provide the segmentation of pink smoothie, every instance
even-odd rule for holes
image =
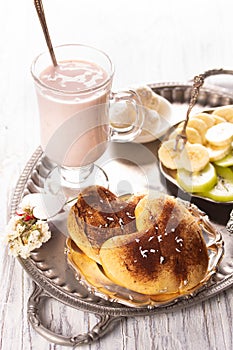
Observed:
[[[37,87],[37,92],[41,124],[41,143],[44,150],[48,157],[60,165],[71,167],[77,167],[89,164],[96,161],[105,151],[109,137],[109,125],[108,106],[109,92],[111,87],[108,81],[108,74],[99,66],[91,62],[74,60],[72,61],[61,61],[57,67],[50,66],[41,73],[39,79],[43,86]]]

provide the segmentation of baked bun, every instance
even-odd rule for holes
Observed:
[[[139,293],[153,295],[163,293],[184,293],[198,285],[205,276],[208,268],[208,255],[206,245],[203,238],[201,229],[194,217],[183,204],[174,198],[169,196],[157,194],[151,198],[147,196],[140,200],[135,209],[137,232],[123,236],[113,237],[104,242],[100,251],[100,260],[106,275],[117,284],[128,288]]]
[[[107,189],[97,186],[88,188],[79,195],[77,202],[71,209],[68,220],[68,227],[71,238],[86,256],[99,263],[105,276],[115,284],[145,295],[172,294],[179,294],[187,292],[197,286],[206,275],[208,267],[208,254],[206,246],[198,220],[181,201],[170,196],[159,193],[151,195],[135,196],[126,201],[120,199]]]
[[[100,263],[99,252],[101,245],[109,238],[134,232],[136,231],[134,210],[138,202],[143,196],[132,196],[126,201],[121,200],[114,194],[106,188],[99,186],[90,186],[81,193],[78,196],[76,204],[72,206],[68,216],[68,221],[67,223],[70,236],[79,248],[89,257],[99,263]]]

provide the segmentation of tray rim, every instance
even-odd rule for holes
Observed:
[[[195,305],[212,297],[227,289],[233,285],[233,274],[227,277],[217,284],[213,285],[209,288],[205,288],[203,294],[203,289],[197,292],[194,297],[183,298],[173,301],[168,305],[150,308],[146,307],[134,308],[117,303],[106,301],[101,298],[100,303],[95,303],[83,300],[61,290],[46,279],[39,271],[36,267],[28,261],[21,258],[17,258],[21,265],[31,278],[39,285],[53,298],[69,306],[86,311],[88,311],[102,315],[106,313],[113,316],[136,316],[140,315],[142,316],[173,311],[185,307]],[[33,154],[27,163],[21,175],[18,180],[11,203],[10,215],[13,215],[20,200],[22,198],[26,183],[30,177],[31,172],[34,168],[42,155],[42,151],[40,147],[38,147]],[[168,87],[173,88],[179,87],[186,88],[190,88],[192,84],[186,83],[175,83],[170,82],[166,83],[150,84],[151,87],[160,89]],[[213,89],[203,88],[203,90],[216,93],[233,98],[233,94],[224,91]],[[102,299],[106,304],[106,305],[101,304]]]

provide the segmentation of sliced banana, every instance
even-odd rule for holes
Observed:
[[[206,137],[207,142],[214,146],[221,147],[226,146],[232,142],[233,138],[233,124],[228,122],[223,122],[225,123],[222,123],[215,125],[207,130],[205,137]]]
[[[186,132],[187,138],[190,143],[197,143],[202,144],[202,138],[201,136],[196,129],[187,126],[186,128]],[[182,128],[180,127],[179,127],[171,133],[169,137],[169,139],[173,139],[176,138],[177,134],[181,132]]]
[[[233,165],[233,152],[230,152],[230,153],[221,159],[216,161],[215,164],[216,165],[221,167],[224,168],[232,167]]]
[[[175,149],[176,140],[174,139],[171,140],[169,140],[162,143],[160,149],[159,147],[158,155],[160,160],[165,167],[175,170],[176,169],[179,167],[181,153],[178,151],[173,150]]]
[[[153,92],[150,100],[147,105],[147,107],[154,110],[158,110],[160,105],[160,97]]]
[[[186,130],[186,134],[189,142],[195,144],[193,143],[197,143],[202,144],[202,137],[196,129],[192,127],[188,126],[187,126]]]
[[[166,119],[171,116],[171,105],[169,101],[163,97],[155,93],[148,85],[143,86],[145,85],[134,88],[135,91],[139,96],[143,105],[144,106],[150,110],[154,110],[162,117]]]
[[[134,90],[139,96],[143,105],[148,107],[149,103],[150,103],[153,95],[153,90],[148,86],[145,85],[137,87]],[[159,100],[157,98],[156,102],[156,104],[154,100],[155,109],[154,107],[155,110],[159,104]]]
[[[223,158],[230,153],[230,152],[232,148],[231,144],[221,147],[206,146],[207,149],[209,153],[210,161],[211,162],[217,161]]]
[[[192,128],[196,129],[201,136],[202,142],[204,145],[205,141],[205,135],[208,128],[206,123],[202,120],[198,118],[194,117],[188,121],[188,127],[192,127]]]
[[[233,105],[229,105],[227,106],[222,106],[215,109],[213,113],[215,115],[217,115],[223,118],[227,121],[229,122],[233,122]]]
[[[205,167],[209,162],[209,154],[206,147],[200,144],[193,144],[187,143],[180,155],[180,158],[178,164],[178,168],[182,168],[187,170],[191,172],[196,172],[200,171],[205,168]]]
[[[211,114],[207,113],[203,113],[205,112],[201,113],[200,113],[193,116],[194,117],[198,119],[200,119],[207,125],[207,129],[208,128],[212,127],[215,123],[215,119]]]
[[[225,122],[226,120],[222,117],[217,115],[213,115],[215,122],[215,124],[219,124]]]

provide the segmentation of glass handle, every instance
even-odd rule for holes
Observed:
[[[128,118],[124,121],[119,124],[117,123],[111,124],[111,141],[120,142],[126,142],[133,141],[141,132],[144,121],[144,112],[141,100],[137,93],[132,90],[124,91],[111,94],[111,98],[110,100],[112,106],[123,101],[126,105],[126,113],[131,113],[131,115],[133,110],[134,118],[130,123],[130,118]],[[110,105],[110,109],[112,108]]]

